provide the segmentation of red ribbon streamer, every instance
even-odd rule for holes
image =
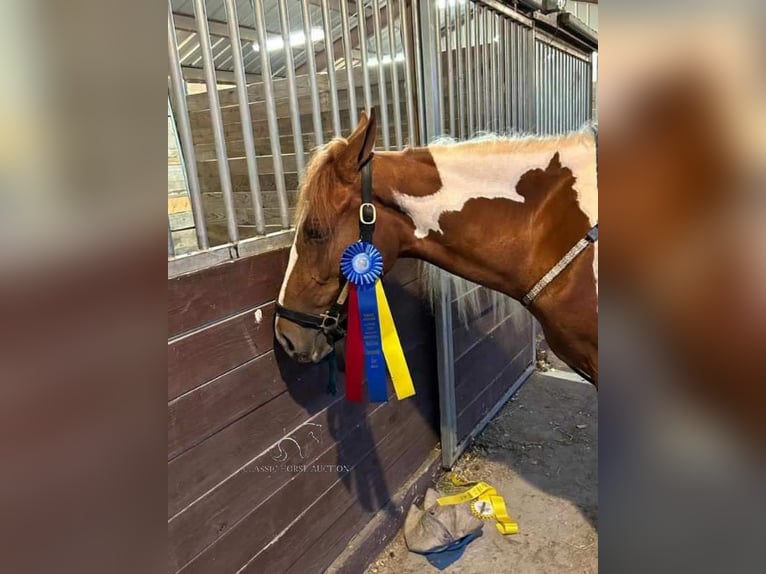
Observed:
[[[364,356],[363,345],[356,287],[350,283],[348,297],[348,320],[345,351],[345,386],[346,400],[359,402],[363,401],[362,392],[362,386],[364,375]]]

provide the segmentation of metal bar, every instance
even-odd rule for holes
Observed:
[[[349,104],[349,117],[352,128],[356,126],[358,122],[358,117],[355,86],[354,81],[352,48],[351,50],[348,5],[347,0],[340,0],[341,26],[342,41],[344,50],[344,62],[347,78],[347,89]]]
[[[309,6],[309,0],[301,0],[302,15],[304,36],[306,40],[305,46],[310,86],[312,109],[312,122],[315,142],[317,146],[321,146],[324,142],[321,114],[321,107],[317,79],[314,44],[311,40],[311,14]]]
[[[265,232],[265,223],[254,139],[252,129],[252,121],[240,40],[239,31],[239,22],[235,0],[225,0],[225,5],[229,30],[231,47],[233,56],[233,69],[235,77],[237,98],[239,110],[249,183],[254,214],[254,220],[257,234],[262,236]]]
[[[465,92],[465,82],[463,60],[464,49],[463,45],[464,29],[463,25],[464,21],[462,17],[463,9],[463,4],[457,1],[455,12],[455,33],[456,55],[457,91],[457,105],[458,125],[457,136],[461,139],[465,139],[465,117],[466,113]]]
[[[231,242],[236,243],[239,237],[236,221],[232,187],[225,141],[225,136],[219,100],[208,27],[205,0],[194,0],[194,8],[201,48],[212,127],[214,138],[218,171],[223,199],[228,235]]]
[[[295,75],[295,69],[290,38],[290,30],[289,17],[286,0],[279,0],[279,15],[285,61],[286,74],[288,86],[289,104],[291,119],[291,125],[293,133],[294,147],[296,166],[299,176],[302,175],[305,169],[305,159],[303,145],[303,132],[301,124],[301,117],[299,105]],[[310,37],[306,39],[306,44],[310,43]]]
[[[535,107],[536,111],[535,116],[535,130],[539,135],[542,131],[541,122],[541,108],[540,104],[541,98],[541,92],[540,83],[542,75],[541,73],[542,67],[542,48],[540,43],[535,43],[535,78],[534,82],[535,90]]]
[[[467,80],[466,85],[467,115],[467,124],[468,132],[467,137],[473,137],[475,130],[474,97],[474,82],[473,47],[474,40],[472,30],[473,17],[471,7],[472,5],[470,0],[465,0],[464,4],[465,10],[465,37],[466,43],[465,47],[466,69]]]
[[[209,248],[204,211],[202,204],[194,145],[189,119],[181,67],[176,44],[176,36],[172,12],[172,7],[169,0],[168,5],[168,44],[171,84],[174,105],[173,116],[181,145],[182,155],[184,163],[184,170],[189,191],[196,236],[199,249],[205,250]]]
[[[386,82],[383,61],[383,50],[379,0],[372,0],[374,33],[376,44],[376,51],[377,59],[379,104],[381,109],[381,116],[383,132],[383,141],[385,150],[390,150],[390,130],[388,116],[388,112]]]
[[[424,28],[421,23],[421,16],[420,18],[421,6],[419,0],[415,0],[409,5],[412,7],[413,27],[412,25],[416,84],[417,88],[416,94],[417,102],[419,145],[426,145],[428,141],[426,118],[426,99],[425,76],[422,65],[425,60],[423,53],[421,41],[422,41]]]
[[[504,20],[505,37],[504,46],[505,68],[505,92],[506,104],[505,108],[506,116],[506,132],[511,133],[514,127],[512,115],[512,107],[513,103],[512,96],[512,86],[513,82],[512,69],[513,53],[511,47],[511,42],[513,25],[510,19]]]
[[[449,132],[452,137],[458,137],[458,130],[456,129],[455,102],[456,97],[454,87],[455,81],[454,76],[452,34],[452,27],[454,20],[454,6],[452,2],[447,0],[445,15],[445,20],[446,46],[448,94],[449,118]]]
[[[482,103],[481,84],[482,70],[480,27],[481,10],[478,4],[474,3],[474,57],[475,99],[476,117],[475,128],[477,132],[482,130]]]
[[[483,87],[485,100],[485,129],[492,132],[492,109],[491,86],[492,80],[490,67],[492,47],[492,42],[490,36],[490,29],[491,13],[488,9],[484,9],[484,16],[482,21],[483,25],[484,69],[484,83]]]
[[[336,78],[335,75],[335,62],[334,47],[332,35],[332,24],[331,15],[329,7],[329,0],[321,0],[321,7],[323,18],[324,48],[326,59],[326,70],[328,77],[329,90],[331,105],[334,137],[342,137]]]
[[[405,0],[398,0],[398,6],[399,10],[401,39],[404,47],[405,59],[405,83],[408,137],[408,145],[414,146],[417,140],[415,129],[416,125],[413,87],[412,52],[410,46],[410,34],[412,30],[409,25],[407,12],[408,8],[405,4]],[[417,68],[421,67],[416,63]]]
[[[393,103],[394,124],[396,145],[397,149],[403,149],[403,141],[401,119],[401,104],[399,86],[398,71],[396,58],[395,27],[395,15],[393,7],[393,0],[387,0],[387,23],[389,47],[390,58],[391,57]]]
[[[444,80],[442,60],[442,38],[439,2],[432,2],[433,18],[433,23],[432,32],[434,35],[434,41],[433,46],[435,50],[436,58],[437,82],[440,101],[444,103]],[[440,131],[438,135],[443,135],[446,131],[446,110],[444,105],[439,105],[439,121]]]
[[[359,41],[361,56],[361,64],[363,76],[363,85],[365,108],[369,112],[372,107],[372,100],[368,61],[366,22],[366,16],[364,4],[364,0],[357,0],[357,20]]]
[[[267,42],[265,21],[262,0],[254,0],[253,5],[254,17],[258,38],[258,43],[261,48],[259,52],[261,60],[261,74],[263,79],[264,99],[266,106],[269,135],[279,208],[281,225],[285,229],[290,228],[290,221],[284,175],[283,161],[280,143],[280,138],[273,87],[269,53],[266,48]]]
[[[168,223],[168,257],[170,258],[175,256],[175,250],[172,236],[169,215],[167,219]]]
[[[519,106],[518,97],[518,64],[519,60],[518,45],[518,32],[519,26],[515,24],[511,24],[511,39],[509,45],[511,65],[510,93],[511,103],[511,124],[515,130],[518,130],[518,110]]]
[[[505,107],[506,100],[505,95],[506,78],[505,59],[505,24],[507,20],[503,17],[497,16],[497,26],[499,39],[497,48],[498,66],[498,103],[499,131],[504,134],[507,130]]]
[[[454,463],[457,457],[457,411],[455,395],[454,352],[452,333],[451,281],[449,275],[445,272],[440,272],[440,294],[435,303],[435,324],[437,336],[437,364],[440,412],[440,429],[442,452],[442,465],[446,468],[450,468]]]
[[[526,53],[525,63],[526,71],[525,80],[528,86],[525,92],[526,114],[526,122],[525,131],[532,132],[535,128],[535,102],[533,88],[534,90],[535,40],[534,29],[525,29],[525,55]]]
[[[417,5],[420,19],[420,41],[422,45],[424,90],[423,94],[425,98],[424,104],[425,111],[426,139],[429,140],[443,133],[443,127],[439,123],[440,118],[443,114],[439,112],[442,105],[441,90],[438,82],[437,63],[440,54],[433,32],[435,25],[435,13],[433,9],[435,2],[419,1]]]
[[[490,12],[492,27],[492,32],[490,35],[490,40],[492,48],[492,60],[490,63],[492,67],[492,130],[496,132],[500,131],[500,104],[498,78],[500,74],[499,56],[498,49],[500,46],[500,34],[498,30],[498,15],[493,12]]]

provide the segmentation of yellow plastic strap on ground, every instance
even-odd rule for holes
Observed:
[[[496,527],[500,533],[505,535],[518,533],[519,529],[518,524],[509,517],[503,496],[498,495],[495,488],[484,482],[477,482],[467,490],[458,494],[441,497],[437,499],[437,503],[442,506],[447,505],[454,505],[470,501],[476,499],[488,501],[492,506],[494,517],[497,520]],[[456,486],[461,486],[471,484],[460,481],[454,474],[450,473],[451,482]]]
[[[379,279],[375,285],[379,314],[382,347],[387,366],[393,383],[396,395],[399,400],[415,395],[414,385],[406,361],[400,341],[383,288],[382,283]]]

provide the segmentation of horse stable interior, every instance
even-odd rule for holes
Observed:
[[[377,149],[396,150],[424,144],[442,135],[462,140],[483,132],[557,133],[577,129],[595,118],[594,86],[597,16],[593,3],[571,2],[560,12],[556,2],[477,0],[170,0],[168,4],[168,500],[169,572],[193,573],[361,571],[403,522],[402,509],[423,492],[435,472],[450,465],[534,370],[536,327],[529,314],[516,302],[411,260],[401,260],[384,280],[417,393],[412,399],[379,403],[348,403],[343,396],[343,373],[338,374],[338,394],[328,394],[328,363],[308,366],[292,363],[274,342],[274,304],[288,261],[299,182],[314,148],[351,132],[362,109],[377,108],[379,122]]]

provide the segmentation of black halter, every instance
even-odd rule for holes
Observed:
[[[277,302],[274,307],[277,315],[298,325],[305,328],[316,329],[323,333],[331,345],[343,338],[346,333],[343,323],[343,311],[348,292],[348,285],[342,274],[339,291],[334,302],[326,312],[319,314],[308,313],[287,308]],[[362,202],[359,211],[359,225],[361,241],[372,243],[373,235],[377,214],[373,203],[372,184],[371,155],[369,160],[361,167],[362,186],[361,191]]]

